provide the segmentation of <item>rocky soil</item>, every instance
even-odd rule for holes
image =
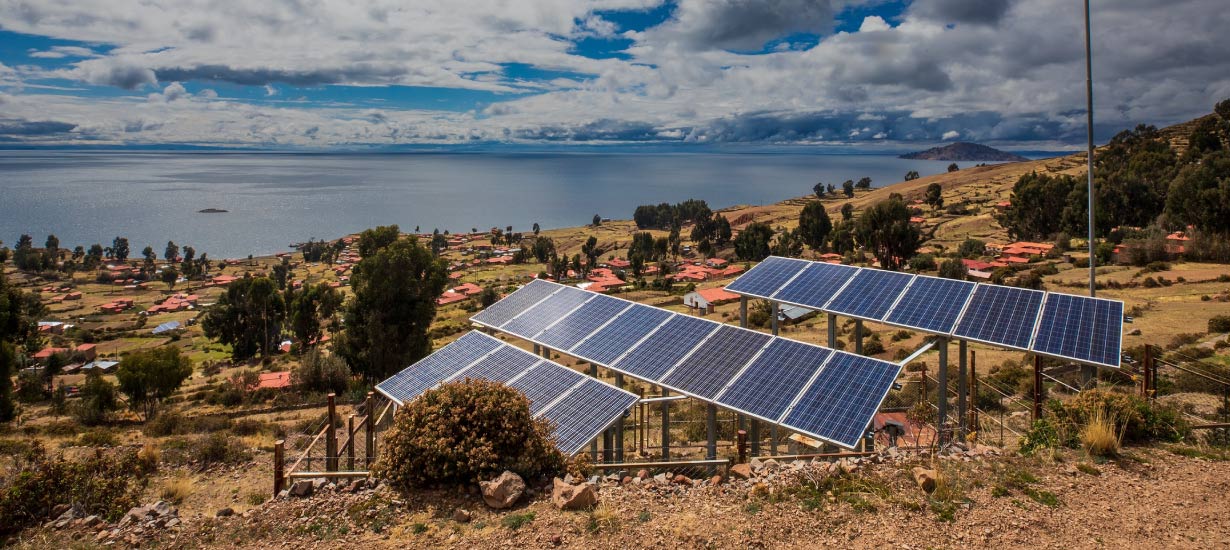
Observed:
[[[693,480],[666,472],[627,472],[594,479],[599,504],[581,511],[561,511],[551,502],[552,489],[559,493],[560,482],[530,481],[516,505],[498,511],[487,506],[478,487],[399,494],[385,485],[313,483],[310,497],[283,496],[242,514],[221,513],[213,517],[178,518],[165,504],[136,509],[117,525],[66,514],[14,541],[20,548],[85,546],[173,548],[332,548],[359,545],[371,548],[624,548],[645,547],[726,548],[813,548],[831,546],[862,548],[1049,548],[1209,548],[1230,546],[1230,524],[1226,506],[1230,492],[1230,463],[1178,455],[1161,449],[1128,448],[1120,459],[1098,463],[1073,450],[1044,457],[1003,456],[984,447],[941,457],[897,453],[835,463],[761,461],[732,468],[728,479]],[[936,485],[931,492],[924,491],[915,475],[923,469]]]

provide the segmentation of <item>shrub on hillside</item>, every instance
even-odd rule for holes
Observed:
[[[352,377],[350,368],[343,359],[334,355],[326,355],[314,350],[303,357],[301,366],[293,370],[291,376],[292,383],[308,391],[342,394],[347,391]]]
[[[1230,315],[1220,315],[1212,318],[1208,321],[1208,333],[1225,333],[1230,332]]]
[[[148,465],[137,458],[137,453],[133,448],[89,454],[83,461],[70,461],[61,456],[49,457],[41,445],[36,443],[23,459],[18,471],[0,484],[0,537],[5,537],[45,520],[55,505],[73,503],[81,505],[87,514],[96,514],[110,521],[117,520],[126,511],[136,505],[150,473]]]
[[[468,484],[491,478],[507,469],[527,479],[558,474],[565,469],[565,457],[555,446],[550,425],[545,419],[534,420],[530,412],[528,399],[520,392],[489,380],[467,380],[447,384],[426,392],[396,412],[393,425],[384,438],[378,462],[375,467],[376,474],[401,489]]]
[[[1063,443],[1069,446],[1079,445],[1080,430],[1098,418],[1113,419],[1125,442],[1180,441],[1190,434],[1190,426],[1182,417],[1179,411],[1171,407],[1152,405],[1144,399],[1134,395],[1100,390],[1088,390],[1065,402],[1054,400],[1048,403],[1053,423],[1060,434]]]

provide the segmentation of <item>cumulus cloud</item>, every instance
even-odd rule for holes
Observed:
[[[898,15],[865,15],[855,32],[834,32],[834,19],[853,6],[884,5],[873,0],[682,0],[669,6],[665,22],[642,30],[620,29],[608,13],[657,7],[662,0],[577,0],[416,2],[335,0],[282,4],[227,0],[199,4],[170,0],[86,0],[51,2],[0,1],[0,29],[110,47],[39,50],[35,59],[66,59],[48,67],[0,65],[0,85],[8,93],[4,115],[37,122],[50,112],[75,129],[52,139],[323,146],[362,143],[549,141],[841,142],[970,140],[1002,142],[1078,143],[1084,138],[1083,31],[1080,6],[1067,0],[936,0],[913,3]],[[1164,124],[1192,118],[1230,94],[1230,10],[1220,9],[1219,0],[1179,0],[1170,3],[1106,2],[1095,9],[1094,66],[1100,136],[1140,122]],[[491,92],[470,110],[370,109],[277,98],[252,102],[221,99],[209,88],[192,95],[186,89],[219,83],[281,91],[286,98],[298,98],[297,88],[401,85]],[[130,97],[115,99],[44,93],[32,87],[63,84],[53,78],[134,90]],[[609,38],[622,55],[586,57],[578,43]],[[528,78],[515,64],[547,75]],[[795,32],[820,38],[799,40]]]

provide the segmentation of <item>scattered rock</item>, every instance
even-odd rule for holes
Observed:
[[[668,482],[667,473],[660,473],[653,477],[654,481],[660,484],[665,484]]]
[[[360,478],[355,480],[350,486],[350,493],[357,493],[363,490],[366,486],[366,479]]]
[[[67,512],[73,507],[68,504],[58,504],[53,507],[49,516],[48,517],[52,519],[59,519]]]
[[[621,485],[626,486],[631,484],[633,480],[634,479],[630,476],[627,476],[623,477],[621,481],[620,480]]]
[[[646,480],[650,478],[650,473],[647,469],[642,469],[637,472],[637,478],[642,480]]]
[[[589,508],[597,504],[597,496],[592,484],[587,483],[578,485],[566,484],[563,479],[555,478],[551,498],[553,505],[562,510],[577,510]]]
[[[314,492],[314,486],[312,480],[300,480],[291,485],[288,495],[298,497],[310,497]]]
[[[733,465],[729,470],[729,474],[737,478],[745,480],[752,478],[752,468],[750,464],[744,463]]]
[[[227,507],[221,509],[216,512],[216,517],[229,517],[234,515],[234,509]]]
[[[716,486],[721,484],[724,478],[720,475],[714,475],[709,481],[710,486]]]
[[[466,523],[470,522],[472,518],[472,514],[468,511],[463,509],[458,509],[453,512],[452,519],[459,523]]]
[[[484,502],[489,506],[495,509],[504,509],[512,506],[524,494],[526,486],[522,478],[518,475],[510,471],[506,471],[493,480],[481,482],[480,485]]]
[[[920,466],[916,466],[912,470],[913,477],[916,482],[925,492],[930,493],[934,491],[936,486],[936,480],[938,476],[938,472],[932,469],[928,469]]]
[[[690,486],[694,483],[692,480],[686,476],[682,474],[676,474],[672,480],[672,483],[679,485]]]

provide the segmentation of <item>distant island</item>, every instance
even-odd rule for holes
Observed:
[[[204,208],[206,209],[199,210],[198,213],[227,213],[229,210],[214,208]]]
[[[999,150],[983,145],[965,142],[956,142],[945,146],[936,147],[923,151],[899,155],[901,159],[919,160],[966,161],[1016,162],[1030,160],[1019,155]]]

